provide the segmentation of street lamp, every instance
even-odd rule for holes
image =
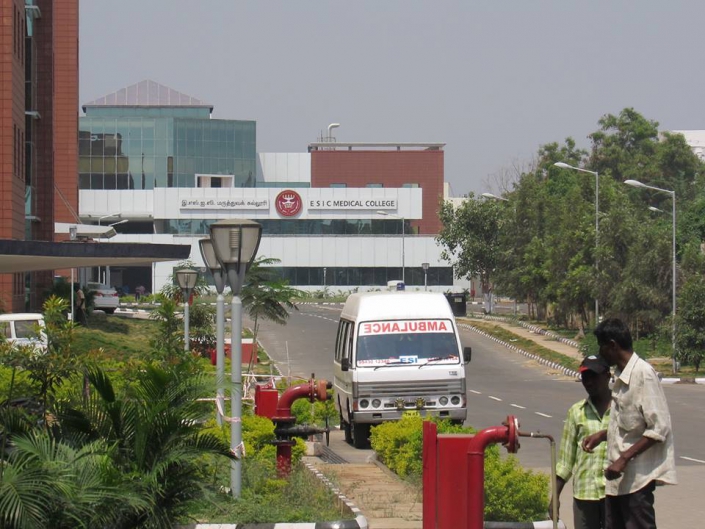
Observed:
[[[118,217],[119,219],[120,215],[121,214],[110,214],[100,217],[98,220],[98,226],[102,225],[101,224],[101,221],[108,218]]]
[[[672,368],[674,375],[677,371],[676,348],[676,269],[676,194],[674,190],[668,190],[648,185],[636,180],[627,180],[623,183],[635,187],[649,189],[671,195],[672,201]]]
[[[211,242],[217,258],[224,271],[233,294],[231,306],[231,450],[238,458],[231,462],[231,491],[234,498],[239,498],[241,493],[241,464],[240,457],[243,452],[241,419],[242,415],[242,346],[241,342],[242,330],[242,303],[239,296],[243,285],[246,270],[254,259],[260,243],[262,228],[258,222],[242,219],[231,219],[215,222],[210,227]]]
[[[485,198],[509,202],[509,200],[505,198],[495,195],[491,193],[482,193],[481,196]]]
[[[216,417],[218,426],[222,426],[222,417],[221,412],[224,408],[224,391],[223,387],[224,375],[224,316],[225,312],[224,307],[224,298],[223,293],[225,285],[225,280],[224,271],[217,258],[213,246],[212,242],[209,238],[199,239],[200,252],[207,267],[213,276],[217,293],[216,330],[216,365],[217,387],[217,410]]]
[[[402,220],[402,282],[405,283],[405,217],[386,212],[387,211],[377,211],[376,213],[379,215],[392,217]]]
[[[598,262],[599,240],[599,173],[596,171],[592,171],[567,164],[563,162],[557,162],[552,165],[565,169],[570,169],[581,172],[591,174],[595,176],[595,228],[596,232],[595,239],[595,266],[596,274],[599,270]],[[595,308],[595,325],[599,324],[599,304],[597,292],[597,287],[596,285]]]
[[[429,267],[429,263],[425,262],[423,263],[422,264],[422,268],[424,272],[424,290],[427,291],[427,271]]]
[[[189,326],[189,301],[190,295],[197,282],[198,272],[191,269],[179,269],[175,273],[178,284],[182,290],[184,301],[184,349],[187,353],[190,349]]]

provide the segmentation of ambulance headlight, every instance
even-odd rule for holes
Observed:
[[[439,401],[440,405],[445,406],[447,405],[449,400],[448,397],[444,396],[443,396],[439,398]]]
[[[460,397],[458,396],[453,396],[451,399],[451,403],[454,405],[459,405],[460,403]]]
[[[378,399],[373,399],[372,402],[372,407],[375,408],[379,408],[381,405],[381,401]]]
[[[364,399],[360,400],[360,407],[362,408],[366,408],[369,406],[369,402],[367,399]]]

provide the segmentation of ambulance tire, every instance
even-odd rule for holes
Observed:
[[[341,412],[340,420],[341,428],[342,428],[344,432],[345,442],[349,444],[352,444],[352,429],[350,423],[346,422],[343,418]]]
[[[351,422],[352,430],[353,446],[358,449],[369,448],[369,440],[371,425],[369,424],[361,424],[355,423],[353,419]]]

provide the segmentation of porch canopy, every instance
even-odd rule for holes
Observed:
[[[149,265],[154,262],[181,261],[190,258],[191,245],[139,243],[122,243],[118,242],[102,243],[87,241],[48,242],[44,241],[27,241],[0,239],[0,274],[23,272],[104,266],[140,266]]]

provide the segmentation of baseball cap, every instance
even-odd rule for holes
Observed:
[[[601,374],[607,372],[609,372],[610,368],[609,364],[600,356],[591,355],[584,358],[584,359],[579,368],[580,373],[583,373],[587,371],[591,371],[597,374]]]

